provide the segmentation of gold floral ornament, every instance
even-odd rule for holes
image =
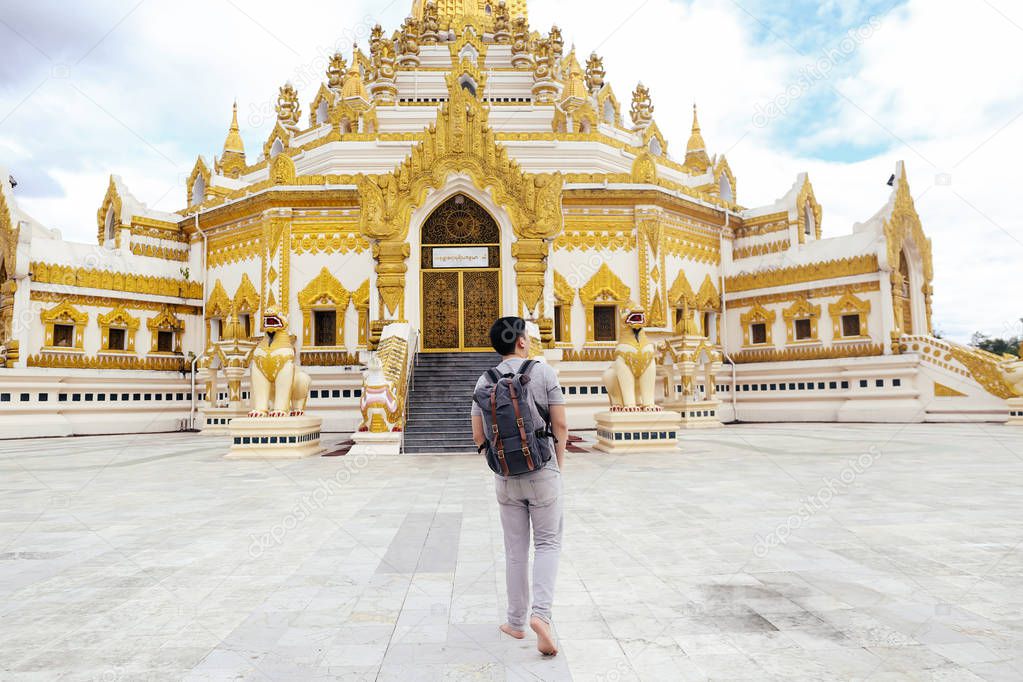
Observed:
[[[326,74],[328,87],[334,91],[340,91],[343,86],[347,70],[347,64],[343,55],[339,51],[331,57]]]
[[[604,84],[605,72],[602,59],[594,52],[588,57],[585,75],[586,86],[590,93],[595,94],[600,91]]]
[[[649,89],[641,83],[639,83],[633,94],[632,106],[630,112],[630,116],[636,129],[638,130],[646,128],[652,121],[654,108]]]
[[[419,36],[420,32],[419,21],[412,17],[407,17],[399,30],[395,44],[398,62],[401,67],[408,68],[416,68],[419,64],[420,40]]]
[[[298,131],[301,112],[297,91],[291,83],[287,82],[280,88],[276,104],[277,121],[280,125],[293,131]]]

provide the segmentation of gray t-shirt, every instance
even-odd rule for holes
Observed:
[[[541,412],[549,414],[551,405],[565,405],[565,398],[555,371],[547,363],[537,362],[530,369],[528,374],[530,378],[529,395]],[[514,357],[502,361],[496,368],[501,375],[516,373],[521,366],[525,362],[524,358]],[[473,400],[471,412],[473,417],[484,415],[481,409]],[[487,383],[488,379],[484,373],[477,382],[474,393]],[[553,453],[545,468],[558,469],[556,457]],[[555,447],[552,440],[551,445],[551,452],[555,453]]]

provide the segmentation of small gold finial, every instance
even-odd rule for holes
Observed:
[[[710,159],[706,151],[706,145],[702,135],[698,119],[697,105],[694,102],[693,109],[693,118],[692,131],[687,146],[687,151],[684,166],[685,169],[693,173],[701,174],[707,171],[711,164]]]
[[[218,164],[219,171],[230,177],[238,177],[246,166],[245,150],[238,123],[237,101],[233,103],[231,124],[223,146],[223,152]]]
[[[237,102],[234,101],[232,111],[232,120],[229,128],[229,132],[225,141],[223,151],[225,152],[238,152],[244,154],[244,144],[240,134],[240,130],[238,122],[238,111]]]

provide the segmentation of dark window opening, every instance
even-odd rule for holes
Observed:
[[[618,336],[617,331],[617,307],[612,305],[599,305],[594,307],[593,313],[594,323],[594,341],[617,341]]]
[[[767,343],[767,327],[765,323],[756,323],[751,325],[750,333],[751,341],[754,345]]]
[[[54,347],[69,348],[74,346],[74,325],[59,324],[55,324],[53,334],[53,343]]]
[[[126,330],[119,328],[112,328],[108,330],[108,349],[111,350],[122,351],[126,350]]]
[[[806,340],[812,338],[812,325],[810,319],[799,319],[795,321],[795,340]]]
[[[842,335],[845,337],[857,337],[861,336],[861,325],[860,316],[857,314],[850,314],[848,315],[843,315],[841,319],[842,327]]]
[[[563,306],[557,304],[554,308],[554,332],[555,342],[561,343],[563,339],[562,327],[563,319]]]
[[[157,351],[163,353],[170,353],[174,352],[174,331],[158,331],[157,342]]]
[[[315,332],[314,345],[321,347],[332,347],[337,345],[337,313],[333,310],[319,310],[313,312],[314,318],[314,328]]]

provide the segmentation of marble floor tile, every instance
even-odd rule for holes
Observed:
[[[1004,446],[1023,438],[1007,428],[957,425],[741,425],[713,432],[687,433],[678,452],[616,456],[569,452],[565,469],[565,540],[553,611],[561,652],[553,659],[539,656],[532,631],[521,641],[504,635],[504,550],[491,475],[470,457],[375,457],[337,478],[345,458],[316,458],[284,464],[224,461],[227,439],[186,434],[0,442],[0,680],[543,680],[872,680],[1023,680],[1023,554],[1016,548],[1021,536],[1023,463]],[[850,483],[834,485],[853,461],[874,446],[873,462]]]

